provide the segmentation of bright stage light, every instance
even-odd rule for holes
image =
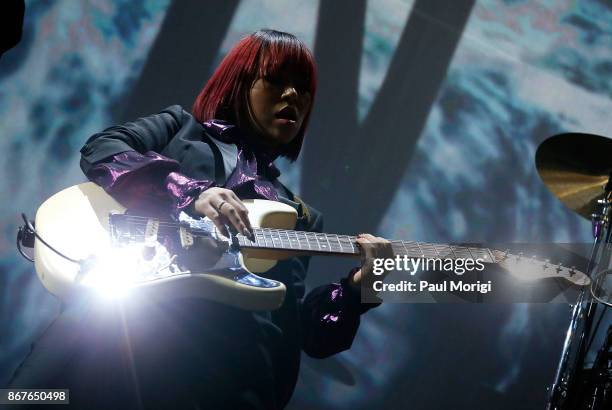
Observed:
[[[98,253],[87,264],[80,282],[83,286],[93,289],[102,296],[106,298],[120,298],[125,296],[131,288],[140,283],[156,278],[168,276],[174,273],[168,268],[172,265],[173,259],[164,246],[158,243],[147,246],[141,243],[133,243],[119,247],[113,247]]]

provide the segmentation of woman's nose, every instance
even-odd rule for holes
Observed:
[[[285,87],[281,96],[281,98],[286,99],[290,98],[293,99],[297,99],[298,95],[297,91],[293,85],[289,85]]]

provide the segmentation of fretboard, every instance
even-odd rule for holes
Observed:
[[[241,234],[235,235],[241,247],[276,250],[282,250],[312,254],[357,256],[361,254],[360,247],[354,236],[265,228],[254,228],[254,242]],[[508,253],[486,248],[460,246],[410,241],[392,240],[391,243],[394,255],[407,256],[411,258],[469,259],[480,259],[486,263],[499,263],[507,258]],[[113,215],[114,218],[122,220],[137,231],[140,235],[144,234],[148,218],[144,217],[127,215]],[[202,226],[189,227],[190,232],[196,236],[208,236],[211,229],[216,230],[212,222],[201,220]],[[176,230],[181,225],[174,221],[160,221],[159,225],[160,229]]]
[[[252,248],[295,251],[317,254],[360,255],[360,247],[356,241],[356,237],[352,236],[276,229],[258,228],[254,230],[255,238],[254,242],[242,235],[236,235],[242,248]],[[486,248],[482,248],[437,244],[423,242],[392,240],[391,244],[395,255],[406,255],[410,258],[472,259],[480,259],[486,262],[497,262],[504,258],[504,253],[499,251]]]

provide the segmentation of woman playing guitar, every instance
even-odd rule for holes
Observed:
[[[314,357],[323,358],[350,348],[359,325],[360,315],[375,305],[360,303],[360,282],[372,271],[355,269],[339,283],[319,287],[306,294],[304,282],[310,257],[302,256],[283,261],[265,275],[284,283],[288,290],[283,305],[275,311],[251,312],[200,299],[183,299],[165,303],[131,303],[127,300],[116,306],[85,302],[69,304],[35,344],[31,353],[12,378],[11,388],[68,388],[73,408],[181,408],[282,409],[289,400],[297,379],[301,350]],[[242,199],[258,198],[285,202],[298,211],[298,230],[321,232],[322,215],[304,203],[278,181],[279,172],[272,162],[280,155],[295,161],[302,145],[316,90],[315,60],[306,46],[291,34],[262,29],[236,43],[197,97],[191,113],[176,105],[130,123],[109,128],[91,137],[82,149],[81,167],[87,176],[128,208],[175,214],[184,211],[192,215],[210,217],[220,232],[228,234],[227,228],[251,237],[252,229]],[[389,253],[390,245],[384,240],[364,233],[357,238],[367,258]]]

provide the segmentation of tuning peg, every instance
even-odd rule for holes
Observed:
[[[544,262],[543,266],[545,269],[549,266],[550,260],[551,259],[545,259]]]
[[[523,252],[519,252],[517,256],[517,260],[520,260],[523,256]]]
[[[556,268],[556,272],[559,273],[563,270],[563,266],[562,263],[559,263]]]
[[[572,276],[577,272],[575,271],[576,267],[575,266],[571,266],[569,272],[570,276]]]

